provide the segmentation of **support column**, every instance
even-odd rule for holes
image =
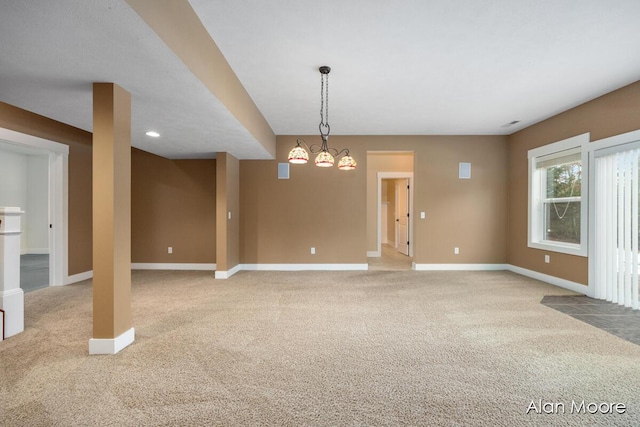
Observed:
[[[93,265],[93,337],[89,342],[89,354],[114,354],[134,341],[134,330],[131,319],[131,100],[130,93],[112,83],[94,83],[93,88]]]
[[[217,153],[216,160],[216,266],[215,279],[227,279],[240,270],[239,257],[239,163],[238,159],[228,153]]]
[[[4,320],[0,315],[0,328],[4,328],[4,338],[10,337],[24,331],[24,294],[20,286],[20,243],[21,235],[20,217],[23,212],[19,207],[1,207],[0,212],[0,309],[4,310]],[[2,340],[2,329],[0,329],[0,340]]]

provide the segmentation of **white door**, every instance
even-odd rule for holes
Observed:
[[[397,228],[397,247],[399,252],[409,256],[409,179],[401,179],[396,181],[396,212],[397,216],[396,220]]]

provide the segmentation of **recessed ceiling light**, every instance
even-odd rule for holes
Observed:
[[[153,131],[147,131],[146,134],[148,136],[156,138],[160,136],[161,135],[157,132]]]

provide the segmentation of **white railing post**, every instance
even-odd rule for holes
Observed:
[[[0,207],[0,309],[4,310],[4,338],[10,337],[24,331],[24,294],[20,286],[20,236],[21,232],[20,223],[22,211],[17,207]]]

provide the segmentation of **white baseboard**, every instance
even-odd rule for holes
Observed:
[[[367,251],[367,257],[381,257],[381,251]]]
[[[228,279],[239,271],[243,269],[243,265],[242,264],[238,264],[231,269],[226,271],[220,271],[216,270],[214,275],[215,279]]]
[[[419,264],[413,263],[413,269],[417,271],[486,271],[507,270],[509,269],[507,264]]]
[[[368,270],[368,264],[365,263],[361,264],[350,264],[344,263],[346,264],[243,264],[241,269],[249,271],[357,271]]]
[[[575,282],[530,270],[509,264],[507,269],[512,272],[531,278],[545,282],[553,285],[579,293],[590,296],[588,286]]]
[[[26,249],[26,254],[49,254],[49,248],[28,248],[30,249]]]
[[[67,285],[75,283],[93,278],[93,272],[92,270],[77,274],[70,276],[68,276],[64,284]]]
[[[216,263],[132,263],[131,266],[132,270],[188,270],[211,271],[216,271]]]
[[[89,354],[94,355],[107,354],[112,355],[117,353],[135,341],[135,332],[133,327],[116,337],[112,339],[97,339],[91,338],[89,341]]]

